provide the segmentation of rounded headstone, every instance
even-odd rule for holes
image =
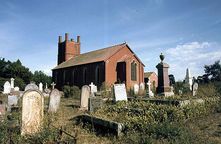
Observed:
[[[29,84],[25,87],[25,91],[30,90],[38,90],[38,86],[36,84],[32,83],[30,84]]]
[[[55,89],[53,89],[50,94],[49,99],[50,97],[49,102],[49,107],[48,112],[52,113],[56,113],[59,107],[60,103],[61,94],[59,90]]]

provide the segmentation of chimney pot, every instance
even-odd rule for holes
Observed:
[[[68,35],[70,34],[66,33],[65,34],[65,41],[68,41]]]
[[[58,42],[61,43],[62,41],[62,36],[59,36]]]
[[[77,43],[80,43],[80,36],[77,36]]]

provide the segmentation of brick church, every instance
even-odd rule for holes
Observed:
[[[135,84],[139,84],[144,82],[144,65],[141,61],[131,49],[128,44],[124,43],[93,51],[81,54],[81,49],[80,36],[77,36],[77,41],[68,38],[68,34],[66,32],[65,36],[65,40],[63,42],[61,36],[59,36],[58,47],[58,65],[52,70],[53,80],[56,84],[57,89],[61,89],[65,85],[70,85],[70,86],[74,85],[80,88],[84,85],[88,85],[92,82],[99,87],[100,87],[104,81],[106,84],[111,85],[118,82],[125,83],[127,88],[128,89],[132,88]]]

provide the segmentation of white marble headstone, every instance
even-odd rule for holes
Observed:
[[[20,90],[19,87],[16,86],[14,89],[14,91],[19,91]]]
[[[136,96],[139,92],[139,85],[138,84],[134,84],[134,93]]]
[[[115,101],[120,101],[124,100],[127,101],[127,96],[125,84],[114,84],[114,89]]]
[[[6,81],[3,87],[4,87],[3,94],[9,94],[11,90],[11,84],[7,81]]]
[[[193,87],[192,90],[193,97],[194,96],[196,96],[198,88],[198,84],[199,83],[195,82],[192,87]]]
[[[86,85],[85,84],[82,88],[80,103],[81,105],[80,104],[81,109],[85,109],[88,110],[88,101],[90,94],[90,87]]]
[[[140,90],[143,90],[141,91],[145,90],[145,84],[144,83],[140,83]]]
[[[60,104],[61,94],[59,90],[55,89],[53,89],[50,94],[49,99],[50,97],[49,102],[49,107],[48,112],[52,113],[56,113],[58,109]]]
[[[43,85],[40,81],[39,85],[39,89],[42,93],[43,91]]]
[[[44,100],[43,96],[39,90],[28,90],[23,94],[22,99],[22,121],[21,134],[24,135],[28,134],[28,135],[37,133],[38,132],[39,132],[42,126],[43,120]]]
[[[25,91],[30,90],[38,90],[38,86],[34,83],[32,83],[28,84],[25,88]]]
[[[91,93],[96,93],[97,91],[97,86],[92,83],[94,82],[91,82],[90,86],[89,84],[91,91]]]
[[[11,88],[14,88],[14,80],[16,79],[12,78],[11,79]]]

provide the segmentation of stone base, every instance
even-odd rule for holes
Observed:
[[[174,96],[174,92],[164,92],[157,95],[162,96],[168,97],[173,96]]]

